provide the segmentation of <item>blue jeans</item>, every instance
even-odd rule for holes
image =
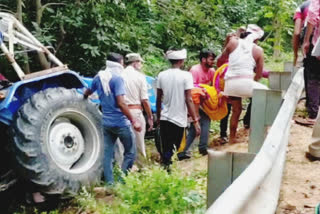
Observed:
[[[125,174],[133,165],[135,159],[136,153],[136,149],[134,135],[133,131],[131,126],[123,127],[109,127],[103,126],[104,136],[104,141],[105,145],[104,152],[104,174],[105,180],[107,184],[114,184],[113,169],[113,163],[115,143],[118,137],[120,140],[123,145],[124,149],[124,159],[121,168]]]
[[[211,122],[210,118],[201,110],[199,110],[200,120],[201,133],[200,136],[199,149],[200,153],[206,151],[207,149],[207,148],[209,137],[210,122]],[[187,153],[194,140],[196,136],[196,132],[194,127],[192,123],[191,125],[188,134],[187,139],[186,146],[184,150],[184,153]]]

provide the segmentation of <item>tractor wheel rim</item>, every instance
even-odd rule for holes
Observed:
[[[69,173],[77,174],[86,172],[95,164],[98,158],[100,149],[99,142],[99,135],[95,126],[88,117],[80,112],[74,111],[70,111],[57,115],[51,122],[48,131],[48,149],[52,160],[59,167]]]

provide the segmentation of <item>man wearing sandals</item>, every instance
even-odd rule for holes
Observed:
[[[162,149],[162,162],[167,169],[172,162],[171,160],[174,150],[174,146],[178,150],[183,137],[184,131],[187,126],[187,113],[191,114],[197,137],[200,133],[199,119],[197,117],[191,94],[191,90],[193,87],[193,79],[191,73],[181,70],[182,67],[187,56],[187,51],[183,49],[181,50],[171,50],[167,51],[166,56],[172,66],[170,69],[160,72],[157,81],[157,100],[156,104],[157,108],[157,122],[160,126],[160,130]]]
[[[319,26],[320,22],[320,0],[311,0],[308,12],[307,19],[307,27],[302,48],[303,48],[304,58],[305,56],[304,62],[308,62],[308,68],[304,68],[308,70],[308,83],[305,87],[307,88],[308,98],[307,109],[309,117],[303,120],[295,122],[305,125],[314,125],[318,114],[320,99],[320,75],[319,71],[320,67],[320,60],[319,56],[313,56],[312,52],[313,48],[316,48],[316,44],[320,34],[320,30]],[[313,33],[312,41],[310,42],[312,34]]]

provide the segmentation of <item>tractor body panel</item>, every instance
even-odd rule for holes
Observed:
[[[0,122],[10,126],[13,117],[23,103],[33,95],[38,92],[50,88],[56,87],[75,88],[80,89],[84,87],[88,87],[87,82],[82,79],[80,75],[73,71],[69,70],[69,71],[60,72],[56,72],[51,74],[37,77],[32,79],[22,80],[13,84],[8,88],[0,90],[6,94],[5,99],[0,102]],[[80,93],[83,90],[79,90]]]

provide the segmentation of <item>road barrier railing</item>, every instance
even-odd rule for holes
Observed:
[[[208,154],[208,199],[207,203],[208,207],[207,214],[270,214],[275,212],[277,206],[283,171],[285,160],[289,134],[292,118],[304,87],[303,74],[303,67],[296,72],[288,88],[285,93],[268,90],[272,92],[258,90],[254,92],[252,107],[251,122],[251,128],[253,133],[257,130],[255,136],[250,135],[249,153],[222,152],[210,150]],[[266,128],[272,124],[265,138]]]

